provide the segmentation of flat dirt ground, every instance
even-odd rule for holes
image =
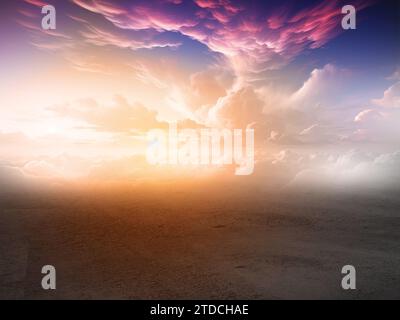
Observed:
[[[389,195],[318,194],[303,192],[264,192],[257,188],[235,188],[224,185],[200,186],[191,188],[157,187],[135,187],[111,190],[100,189],[2,195],[0,201],[0,298],[5,299],[316,299],[389,299],[400,298],[400,197]],[[341,267],[347,264],[355,265],[357,272],[357,290],[342,290],[341,285]],[[48,264],[55,265],[57,272],[57,290],[46,290],[41,289],[41,267]]]

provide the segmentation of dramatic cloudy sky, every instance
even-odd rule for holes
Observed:
[[[146,131],[152,128],[166,128],[171,121],[179,121],[179,127],[255,128],[257,167],[254,175],[267,182],[270,175],[279,176],[285,185],[310,184],[331,184],[393,186],[400,180],[400,46],[398,37],[400,30],[400,9],[396,1],[288,1],[168,0],[144,1],[78,0],[63,1],[23,0],[1,2],[0,29],[2,44],[0,48],[0,177],[5,184],[28,178],[69,179],[86,177],[102,179],[133,179],[167,174],[163,169],[150,167],[142,157],[146,144]],[[41,7],[46,4],[55,5],[57,16],[57,29],[46,31],[41,29]],[[357,10],[357,30],[341,29],[341,6],[353,4]],[[190,174],[205,174],[216,168],[190,168]],[[189,168],[173,168],[174,172],[187,172]]]

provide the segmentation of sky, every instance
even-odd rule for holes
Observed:
[[[256,167],[253,178],[268,185],[272,176],[283,186],[300,185],[398,187],[400,163],[400,7],[396,1],[293,1],[165,0],[149,1],[72,0],[67,1],[22,0],[0,2],[0,34],[2,41],[0,48],[0,177],[4,185],[24,180],[57,181],[86,179],[135,181],[139,179],[157,179],[172,175],[184,175],[188,178],[231,172],[225,167],[152,167],[144,159],[147,131],[156,128],[166,129],[169,123],[177,122],[179,128],[253,128],[255,133],[255,151]],[[343,30],[341,8],[349,3],[356,8],[356,30]],[[56,30],[43,30],[41,7],[52,4],[56,10]]]

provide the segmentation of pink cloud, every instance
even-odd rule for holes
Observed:
[[[219,7],[220,5],[220,1],[212,0],[194,0],[195,3],[200,7],[206,9],[214,9]]]
[[[108,16],[118,15],[128,13],[128,11],[114,3],[109,3],[105,1],[100,1],[90,0],[86,1],[82,0],[73,0],[74,3],[83,8],[92,12],[97,13],[99,13]]]
[[[35,6],[42,7],[48,4],[48,3],[45,2],[40,0],[25,0],[26,3],[30,4]]]
[[[324,1],[313,7],[305,9],[290,15],[290,7],[283,7],[265,19],[264,14],[251,11],[250,7],[240,6],[229,0],[195,0],[193,9],[186,10],[189,6],[185,7],[185,11],[175,11],[170,8],[171,4],[175,8],[179,7],[180,1],[163,1],[150,4],[143,2],[124,10],[108,1],[96,1],[84,2],[80,0],[72,0],[78,5],[88,10],[101,14],[119,28],[138,30],[147,29],[154,29],[160,32],[171,31],[177,31],[207,45],[212,50],[222,53],[230,58],[238,57],[244,60],[244,66],[255,70],[258,64],[264,64],[261,68],[275,68],[288,62],[304,50],[319,48],[341,31],[340,24],[341,10],[337,3],[332,1],[326,2]],[[360,2],[356,4],[357,9],[362,9],[369,4]]]
[[[235,68],[241,68],[246,71],[255,72],[259,70],[274,69],[281,67],[305,50],[314,49],[321,47],[341,31],[340,25],[341,11],[338,3],[334,1],[323,1],[314,6],[292,13],[292,8],[284,5],[273,13],[260,8],[227,0],[195,0],[191,2],[185,2],[178,0],[139,1],[132,5],[106,0],[71,0],[75,4],[74,9],[80,9],[82,14],[85,10],[101,16],[113,25],[98,24],[99,20],[90,20],[90,24],[81,22],[91,28],[79,33],[85,42],[97,45],[114,45],[118,47],[136,49],[141,48],[168,47],[175,47],[179,44],[175,41],[167,40],[176,32],[200,42],[207,46],[210,50],[221,53],[227,57],[233,64]],[[370,3],[358,1],[354,4],[359,11]],[[30,3],[40,3],[40,0],[25,0]],[[73,17],[83,16],[74,12]],[[127,30],[134,31],[126,35]],[[138,32],[143,31],[145,35]]]

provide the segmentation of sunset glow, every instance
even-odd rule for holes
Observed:
[[[391,42],[390,33],[371,40],[377,42],[375,54],[382,57],[381,64],[371,62],[372,52],[362,50],[364,33],[362,26],[368,23],[368,15],[375,5],[373,1],[356,2],[359,26],[358,30],[343,30],[340,26],[342,15],[340,2],[332,1],[321,2],[313,1],[303,6],[288,5],[249,5],[245,2],[204,0],[186,1],[120,1],[48,1],[57,9],[57,27],[53,30],[43,30],[41,26],[43,1],[28,0],[7,6],[2,12],[8,28],[2,29],[4,44],[1,49],[1,67],[4,71],[0,81],[1,113],[0,121],[1,157],[9,170],[16,170],[25,176],[39,178],[62,178],[101,179],[112,176],[121,181],[160,175],[160,171],[145,160],[148,130],[165,129],[173,122],[181,129],[240,129],[253,128],[255,133],[255,177],[278,171],[286,172],[288,166],[293,174],[290,180],[282,181],[282,185],[294,183],[309,172],[332,171],[335,176],[351,177],[352,183],[366,179],[373,184],[387,182],[372,175],[382,176],[378,165],[382,159],[398,159],[399,141],[399,95],[398,42]],[[201,171],[229,170],[226,166],[202,166]],[[181,169],[178,165],[173,171],[188,172],[190,166]],[[393,26],[389,23],[378,28],[390,30]],[[358,59],[353,57],[353,50],[358,50]],[[190,170],[198,172],[198,165]]]

